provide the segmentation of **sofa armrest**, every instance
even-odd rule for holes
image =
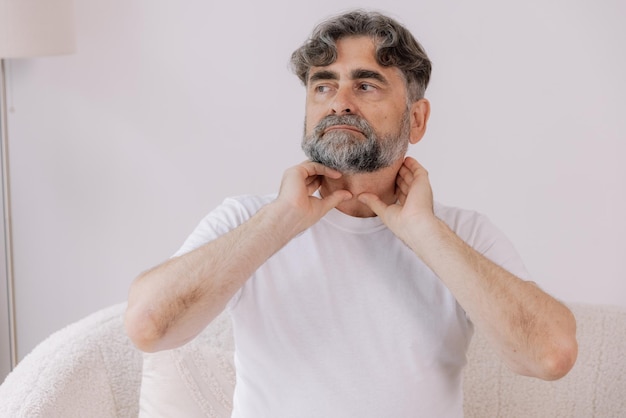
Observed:
[[[19,363],[0,386],[0,416],[16,418],[46,418],[80,416],[123,417],[137,417],[142,358],[125,334],[123,324],[124,304],[118,304],[95,313],[53,334],[41,343]]]
[[[570,373],[560,380],[549,382],[514,374],[502,363],[483,337],[477,332],[472,342],[468,356],[468,365],[464,374],[465,418],[480,417],[613,417],[622,416],[626,408],[626,360],[623,353],[626,346],[626,308],[601,305],[574,303],[569,305],[577,320],[577,336],[579,344],[578,358]]]

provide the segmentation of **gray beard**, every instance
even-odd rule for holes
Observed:
[[[368,123],[362,118],[356,115],[331,115],[323,118],[310,135],[303,134],[302,148],[306,156],[312,161],[317,162],[346,174],[371,173],[390,166],[399,159],[405,156],[408,148],[410,127],[409,120],[409,113],[407,108],[397,133],[383,136],[379,138]],[[333,130],[325,134],[323,132],[329,127],[335,125],[347,125],[354,126],[362,132],[365,138],[358,134],[344,130]]]

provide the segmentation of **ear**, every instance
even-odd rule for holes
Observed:
[[[422,98],[411,105],[411,118],[410,143],[415,144],[421,140],[425,133],[430,113],[430,102],[426,99]]]

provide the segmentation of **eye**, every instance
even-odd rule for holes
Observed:
[[[316,85],[313,90],[317,93],[327,93],[329,90],[330,92],[330,86],[322,84],[318,85]]]
[[[364,91],[373,91],[377,89],[374,85],[366,83],[360,83],[358,87],[359,90]]]

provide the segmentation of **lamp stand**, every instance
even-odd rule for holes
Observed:
[[[12,226],[10,192],[9,152],[8,133],[7,92],[6,88],[5,67],[5,60],[0,58],[0,122],[1,144],[2,186],[2,193],[4,220],[4,246],[5,252],[6,274],[7,298],[9,326],[9,334],[11,365],[11,370],[13,370],[17,364],[17,343],[15,305],[15,292],[14,288]]]

